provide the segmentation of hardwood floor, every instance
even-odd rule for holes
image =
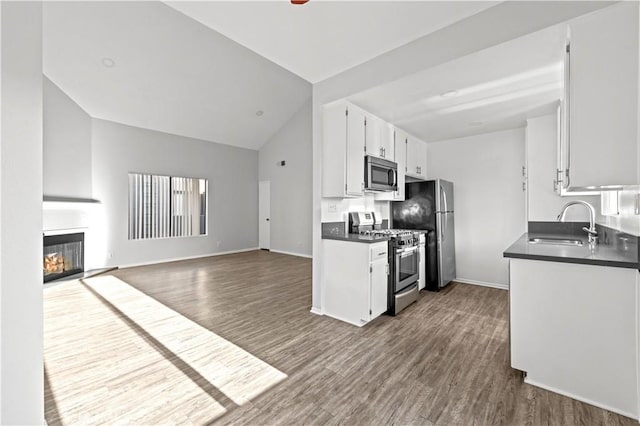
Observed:
[[[66,283],[45,289],[45,328],[46,418],[49,425],[62,424],[269,424],[561,425],[632,425],[636,421],[523,383],[520,374],[509,367],[508,334],[508,300],[506,291],[455,283],[441,293],[426,293],[398,317],[382,316],[361,329],[311,312],[311,260],[256,250],[252,252],[119,270],[109,275]]]

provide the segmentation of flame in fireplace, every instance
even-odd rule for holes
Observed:
[[[61,273],[65,270],[65,258],[62,254],[58,253],[52,253],[44,256],[43,269],[46,274]]]

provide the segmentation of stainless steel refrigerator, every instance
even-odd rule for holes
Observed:
[[[440,179],[435,180],[405,183],[405,201],[391,202],[391,217],[392,227],[396,229],[413,229],[426,231],[426,249],[424,270],[427,290],[437,291],[456,278],[454,210],[453,183]]]

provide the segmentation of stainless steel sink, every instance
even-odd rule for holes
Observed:
[[[547,237],[545,238],[530,238],[529,241],[530,244],[543,244],[558,245],[577,246],[581,246],[585,244],[579,239],[561,238]]]

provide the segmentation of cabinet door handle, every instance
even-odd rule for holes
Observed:
[[[570,43],[567,43],[565,49],[565,59],[564,66],[565,70],[564,79],[565,94],[564,107],[565,125],[564,123],[565,131],[566,153],[566,161],[564,165],[566,168],[564,179],[559,182],[562,182],[561,188],[567,189],[570,185],[570,178],[569,174],[571,161],[571,107],[571,52]]]
[[[554,192],[556,192],[562,187],[558,186],[563,182],[562,175],[562,170],[557,169],[556,172],[556,176],[553,183],[554,185]]]

